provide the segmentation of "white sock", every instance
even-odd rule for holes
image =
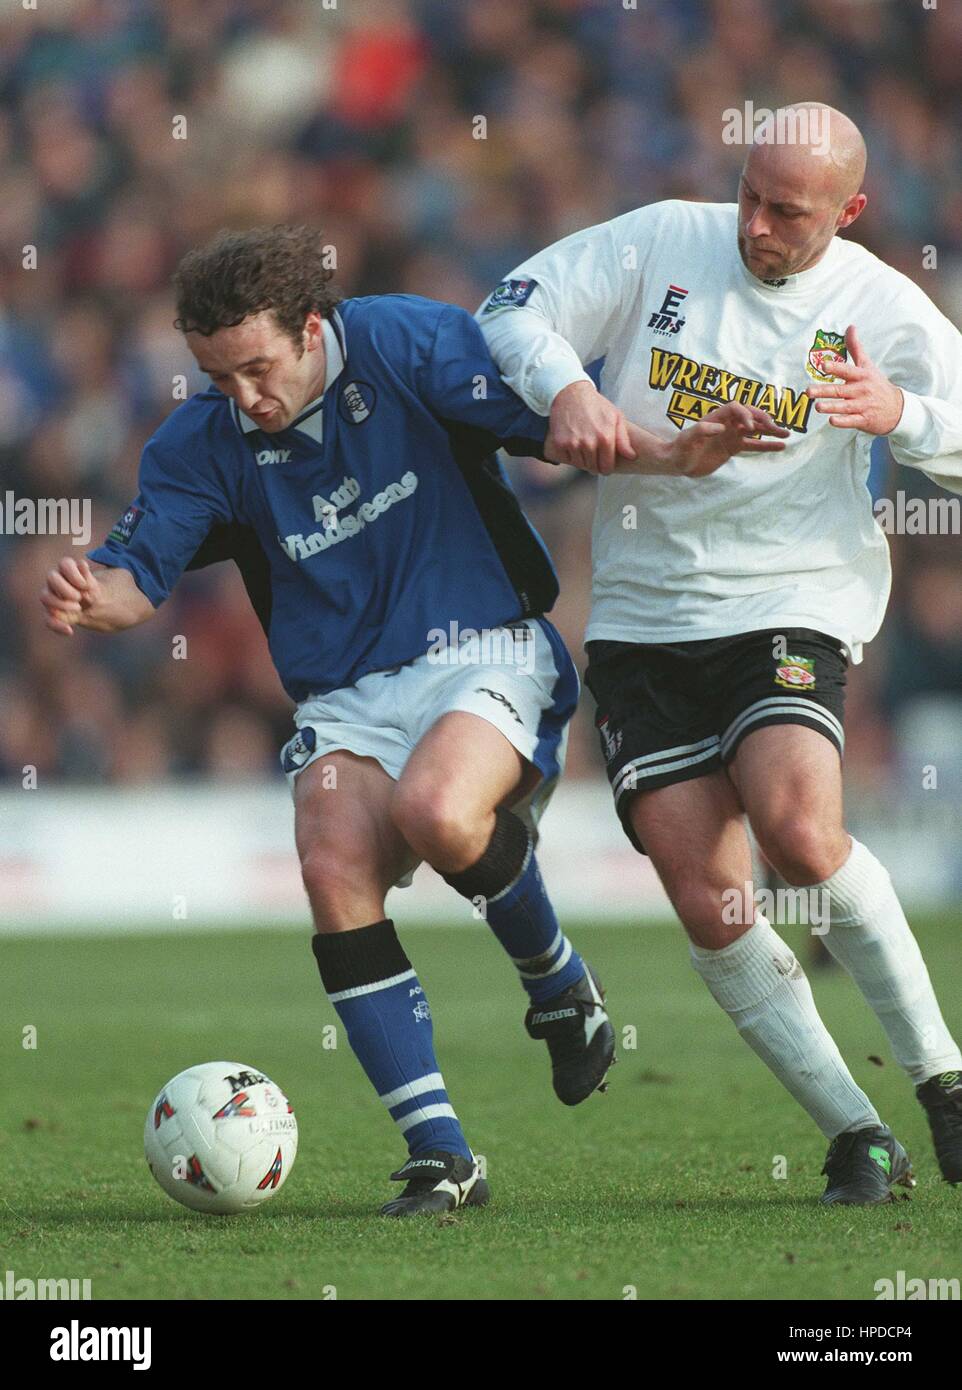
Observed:
[[[886,869],[865,846],[853,839],[850,856],[837,872],[815,888],[828,891],[830,930],[821,938],[829,951],[848,971],[883,1026],[896,1059],[916,1085],[943,1071],[962,1069],[962,1056],[944,1022],[918,945],[910,929]]]
[[[852,1078],[835,1044],[817,1013],[808,981],[794,955],[760,913],[751,928],[735,942],[719,950],[708,950],[691,943],[692,962],[718,1003],[732,1019],[742,1036],[830,1139],[844,1131],[880,1125],[879,1115]]]

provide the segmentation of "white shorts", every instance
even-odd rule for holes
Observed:
[[[568,724],[578,701],[579,683],[573,662],[553,624],[542,618],[522,621],[477,634],[462,635],[460,644],[427,653],[402,666],[369,674],[351,686],[303,701],[294,713],[297,732],[281,752],[281,762],[292,790],[297,777],[307,766],[339,749],[376,760],[392,779],[398,780],[415,746],[442,716],[455,710],[475,714],[495,726],[542,776],[533,791],[516,807],[537,837],[537,823],[563,770]]]

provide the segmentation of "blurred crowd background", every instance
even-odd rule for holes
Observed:
[[[135,494],[140,447],[173,406],[172,379],[186,373],[189,392],[206,386],[174,328],[169,280],[179,256],[220,228],[299,220],[317,223],[338,253],[338,281],[345,294],[412,291],[471,308],[525,255],[578,228],[664,196],[732,201],[744,150],[721,143],[724,109],[815,98],[843,108],[861,123],[869,144],[868,208],[853,236],[920,283],[956,324],[962,320],[962,6],[891,0],[520,0],[44,0],[0,0],[0,497],[91,497],[95,545]],[[0,779],[19,781],[25,764],[62,782],[137,782],[195,774],[238,779],[278,773],[277,750],[290,733],[290,711],[233,565],[188,576],[154,622],[121,638],[47,633],[37,599],[45,570],[67,550],[63,538],[0,538]],[[959,537],[893,537],[895,590],[886,627],[850,680],[847,773],[856,786],[880,796],[921,785],[921,763],[953,767],[962,787],[962,573]],[[579,659],[588,603],[592,480],[523,460],[513,476],[562,574],[557,623]],[[929,495],[923,475],[897,469],[880,440],[872,479],[875,493]],[[587,700],[571,735],[571,775],[601,775]],[[172,660],[172,638],[187,635],[187,660]],[[923,269],[924,247],[937,249],[938,269]],[[26,246],[37,247],[37,268],[23,269]]]

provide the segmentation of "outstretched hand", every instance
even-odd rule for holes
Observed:
[[[854,325],[850,325],[846,332],[846,344],[850,359],[833,361],[829,369],[840,381],[816,384],[807,388],[806,394],[816,402],[815,411],[829,416],[829,424],[838,428],[858,429],[873,435],[886,435],[896,428],[902,415],[904,400],[903,392],[887,378],[872,360],[861,344]]]
[[[742,404],[728,404],[714,409],[704,421],[684,429],[668,447],[669,472],[676,475],[698,477],[710,475],[736,454],[774,453],[783,451],[790,431],[776,424],[768,414],[760,409]]]

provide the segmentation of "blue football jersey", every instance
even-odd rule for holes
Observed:
[[[288,428],[266,434],[215,387],[193,396],[166,419],[143,448],[137,497],[90,560],[128,569],[152,605],[163,603],[185,569],[235,558],[268,637],[272,658],[287,692],[296,701],[356,683],[365,674],[403,664],[426,651],[437,628],[489,628],[549,611],[557,595],[557,579],[543,543],[524,516],[493,453],[500,444],[513,453],[541,455],[548,420],[531,412],[503,383],[472,315],[458,308],[407,294],[345,300],[325,324],[329,364],[324,391]]]

